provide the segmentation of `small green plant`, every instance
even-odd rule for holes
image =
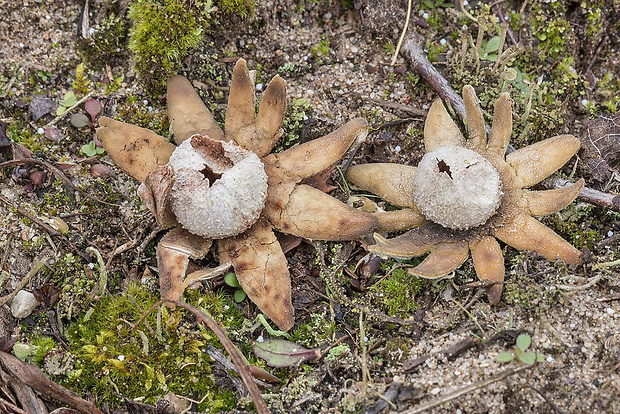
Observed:
[[[498,55],[497,53],[499,48],[500,42],[500,36],[495,36],[485,42],[483,42],[481,47],[478,52],[479,57],[481,60],[485,60],[493,62],[497,61]]]
[[[56,113],[57,115],[61,115],[69,108],[76,104],[78,100],[76,96],[73,91],[68,91],[60,101]]]
[[[526,333],[518,335],[514,349],[510,351],[503,352],[497,355],[497,361],[504,363],[510,362],[516,360],[529,365],[533,365],[537,362],[544,362],[544,357],[542,354],[532,350],[528,350],[532,341],[530,335]]]
[[[84,145],[80,148],[81,152],[85,154],[86,156],[91,157],[97,155],[102,154],[106,151],[105,150],[104,148],[96,145],[94,141],[90,141],[89,143]]]
[[[52,75],[53,74],[49,71],[45,70],[37,70],[36,73],[37,76],[44,82],[48,80]]]
[[[323,35],[321,40],[317,46],[310,49],[310,53],[315,57],[324,57],[329,56],[330,50],[330,43],[329,39],[325,36],[324,37]]]
[[[428,9],[433,10],[439,8],[446,8],[453,7],[453,4],[444,0],[424,0],[423,3]]]
[[[234,288],[237,288],[233,295],[235,302],[240,303],[245,300],[247,296],[241,287],[235,273],[231,272],[225,275],[224,280],[227,285]]]
[[[80,95],[84,95],[88,93],[88,89],[89,81],[88,77],[86,73],[86,69],[85,64],[81,63],[76,66],[75,72],[75,78],[72,84],[72,88]]]

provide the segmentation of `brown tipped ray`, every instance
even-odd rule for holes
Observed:
[[[149,130],[103,118],[99,128],[108,152],[119,166],[141,181],[139,195],[161,227],[175,227],[158,243],[157,252],[162,298],[180,301],[185,287],[196,281],[221,274],[233,266],[239,281],[249,298],[282,330],[290,330],[294,323],[290,278],[285,257],[272,229],[276,227],[281,231],[317,240],[351,240],[370,233],[379,225],[377,217],[357,210],[312,187],[300,184],[303,179],[320,172],[338,162],[354,141],[364,139],[367,133],[367,122],[362,119],[354,119],[331,134],[275,155],[269,153],[283,132],[282,125],[286,108],[286,83],[278,76],[273,78],[265,92],[257,116],[254,104],[254,87],[245,61],[241,59],[235,64],[223,133],[187,79],[181,76],[170,78],[168,86],[169,115],[178,147]],[[190,259],[203,257],[211,244],[210,238],[218,239],[220,265],[186,274]]]
[[[178,75],[169,80],[167,86],[167,99],[168,113],[174,137],[175,143],[179,145],[191,136],[195,134],[205,135],[213,139],[224,140],[224,133],[191,84],[185,77]]]
[[[175,148],[175,146],[163,137],[147,129],[117,121],[106,117],[100,117],[99,122],[99,128],[97,128],[97,136],[101,141],[106,151],[112,158],[118,166],[138,180],[143,183],[149,173],[156,170],[161,166],[166,164]]]
[[[287,331],[294,325],[294,309],[292,305],[290,278],[286,259],[268,221],[262,218],[247,231],[237,236],[225,239],[219,241],[220,260],[224,262],[228,261],[232,262],[238,280],[245,293],[280,329]]]
[[[415,211],[421,214],[421,218],[412,217],[410,223],[422,225],[390,240],[375,234],[376,244],[368,247],[369,251],[378,255],[405,259],[431,252],[421,264],[409,271],[412,275],[434,278],[444,276],[462,264],[471,252],[474,268],[480,280],[490,282],[504,282],[505,271],[502,250],[496,238],[519,250],[536,251],[549,260],[562,260],[569,264],[577,265],[582,263],[581,252],[533,217],[559,211],[573,201],[583,186],[583,179],[562,189],[539,191],[526,189],[547,177],[567,162],[579,149],[579,140],[570,135],[552,137],[504,156],[512,131],[511,101],[508,93],[501,93],[495,104],[492,127],[487,141],[484,120],[474,89],[468,85],[463,88],[469,138],[465,143],[440,100],[435,101],[429,112],[424,131],[424,141],[427,152],[418,167],[368,164],[350,167],[346,178],[357,188],[373,192],[392,204],[410,207],[415,200]],[[487,288],[488,303],[495,305],[501,301],[502,284],[496,284]],[[390,217],[382,226],[390,230],[406,223]]]

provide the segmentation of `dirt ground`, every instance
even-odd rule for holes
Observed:
[[[611,413],[620,411],[620,212],[578,200],[564,211],[542,221],[590,253],[591,261],[582,267],[548,262],[538,255],[504,246],[506,283],[501,304],[490,307],[482,288],[475,286],[476,278],[470,259],[449,280],[420,282],[422,287],[407,303],[416,303],[405,311],[388,311],[391,301],[376,298],[390,292],[364,288],[375,284],[396,263],[390,262],[365,274],[354,266],[366,253],[354,242],[339,280],[349,302],[341,304],[316,260],[316,245],[326,253],[328,265],[334,258],[334,245],[305,242],[287,254],[292,276],[298,327],[327,316],[334,322],[330,338],[343,337],[349,354],[277,371],[285,383],[261,389],[273,413],[418,412],[441,413]],[[49,310],[59,311],[60,330],[82,317],[88,306],[65,309],[81,286],[65,287],[52,270],[71,253],[94,288],[96,258],[85,248],[96,247],[107,266],[109,295],[121,295],[130,280],[148,282],[145,274],[157,270],[152,245],[162,234],[135,194],[138,183],[119,170],[107,155],[87,155],[80,148],[91,141],[93,132],[71,126],[68,115],[55,122],[56,130],[46,133],[66,92],[73,88],[84,41],[76,35],[83,1],[30,0],[21,2],[0,1],[0,115],[8,137],[30,149],[32,158],[64,168],[70,183],[58,191],[58,181],[44,165],[9,165],[0,171],[0,294],[4,296],[16,289],[37,258],[47,257],[47,269],[24,286],[29,292],[51,284],[62,291],[58,304],[19,321],[21,332],[16,338],[12,321],[3,325],[2,342],[32,343],[33,336],[55,333]],[[317,138],[359,115],[369,120],[372,130],[352,162],[396,162],[415,166],[423,154],[423,115],[438,94],[411,69],[411,62],[401,55],[390,64],[406,17],[406,1],[258,1],[253,16],[205,33],[210,45],[190,51],[180,67],[208,101],[221,122],[230,73],[236,57],[244,57],[257,72],[257,96],[276,73],[286,80],[289,99],[302,112],[295,127],[303,141]],[[520,11],[524,24],[510,35],[525,45],[520,62],[528,62],[532,82],[551,80],[551,87],[564,88],[552,72],[570,56],[569,91],[541,96],[560,100],[537,107],[529,135],[520,122],[525,104],[515,103],[518,128],[511,142],[517,147],[566,132],[586,138],[589,118],[609,117],[620,92],[620,5],[617,1],[547,2],[499,2],[487,15],[512,16]],[[457,90],[472,80],[487,112],[491,112],[503,78],[493,75],[476,76],[474,61],[464,61],[464,72],[457,72],[466,32],[477,42],[477,25],[443,1],[414,2],[409,31],[421,34],[436,66]],[[143,89],[129,51],[100,68],[86,66],[89,93],[103,103],[105,116],[147,120],[145,127],[165,132],[165,100]],[[586,186],[616,196],[619,188],[617,128],[606,153],[571,160],[560,174],[586,177]],[[541,36],[535,37],[533,20],[548,7],[555,10],[553,17],[568,23],[559,37],[566,41],[554,56],[539,57]],[[514,350],[517,334],[526,332],[543,360],[532,367],[518,362],[497,362],[497,354]],[[111,10],[125,10],[126,1],[90,1],[90,26],[95,28]],[[357,303],[365,303],[413,323],[398,325],[355,309]],[[214,50],[219,54],[213,65],[223,78],[216,80],[198,78],[206,54]],[[587,36],[588,12],[602,8],[603,31]],[[250,359],[248,342],[269,334],[256,328],[244,339],[233,337]],[[588,167],[588,160],[602,158],[610,166],[603,179]],[[124,78],[109,97],[99,82],[110,75]],[[95,402],[102,401],[98,389],[72,387],[80,396]],[[140,412],[133,404],[116,407],[107,400],[99,407],[110,412]],[[331,177],[338,187],[332,194],[346,201],[342,178],[337,171]],[[241,313],[252,320],[259,311],[246,301]],[[69,226],[65,232],[48,219],[56,216]],[[540,115],[553,104],[560,110],[551,116]],[[37,119],[33,99],[46,109]],[[88,198],[87,194],[113,202],[111,206]],[[230,381],[215,382],[225,389],[234,390]],[[106,167],[99,179],[92,165]],[[138,398],[119,389],[116,397]],[[2,162],[11,159],[10,150],[2,153]],[[8,389],[0,387],[0,398],[7,398]],[[46,170],[42,180],[31,173]],[[242,401],[234,410],[250,409]],[[51,379],[63,383],[60,377],[48,373]],[[196,392],[184,396],[200,400]],[[482,59],[483,68],[494,64]]]

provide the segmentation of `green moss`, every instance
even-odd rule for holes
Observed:
[[[187,53],[202,41],[204,29],[208,26],[211,10],[209,1],[163,0],[135,0],[130,7],[128,15],[134,25],[130,32],[129,45],[130,50],[134,53],[136,62],[136,69],[148,91],[155,95],[164,93],[167,79],[176,73]]]
[[[310,314],[310,321],[306,323],[301,323],[292,334],[292,341],[309,348],[313,348],[324,344],[331,339],[331,337],[335,331],[335,324],[332,317],[331,319],[325,311],[320,313],[314,313]]]
[[[601,240],[602,236],[599,231],[601,224],[597,225],[591,225],[595,217],[593,212],[594,208],[592,205],[578,204],[573,203],[563,210],[559,212],[544,218],[543,222],[556,230],[566,239],[572,244],[579,249],[587,248],[593,250],[596,243]]]
[[[131,96],[123,103],[119,103],[117,110],[118,119],[128,123],[149,129],[165,137],[169,137],[169,122],[165,108],[152,108],[140,98],[136,96]]]
[[[380,282],[369,289],[373,294],[373,302],[382,310],[390,316],[396,316],[405,317],[420,306],[415,302],[415,297],[421,290],[424,284],[420,278],[409,275],[405,268],[396,268],[386,277]],[[387,271],[397,264],[393,261],[389,261],[381,266]]]
[[[143,402],[153,404],[169,391],[182,396],[206,396],[203,403],[199,404],[198,409],[211,412],[230,410],[237,407],[237,401],[233,391],[217,389],[212,368],[212,360],[202,349],[208,344],[218,346],[213,334],[206,329],[197,327],[194,318],[179,308],[172,310],[164,306],[150,313],[142,324],[136,325],[147,309],[159,299],[156,295],[138,285],[130,285],[123,294],[103,297],[91,311],[67,329],[66,334],[70,341],[71,352],[77,357],[73,369],[65,375],[58,376],[56,380],[83,395],[89,395],[100,405],[106,404],[113,408],[120,407],[123,403],[119,395],[129,398],[143,397]],[[224,303],[231,303],[222,296],[193,292],[190,301],[196,306],[208,308],[222,313],[212,315],[220,322],[238,318],[239,312],[233,307]]]
[[[18,122],[12,122],[7,125],[7,134],[14,142],[19,143],[36,154],[38,152],[43,150],[44,146],[41,138],[33,132],[31,128],[27,125],[22,125]]]
[[[238,16],[243,19],[253,15],[254,11],[255,1],[253,0],[219,0],[217,4],[221,11],[225,12],[224,13]]]
[[[319,44],[314,47],[310,49],[310,53],[316,58],[317,57],[325,57],[329,56],[330,52],[330,42],[328,37],[324,35],[323,35]]]
[[[84,44],[81,48],[81,53],[85,62],[94,67],[100,68],[123,57],[127,54],[128,34],[130,25],[127,19],[122,16],[113,13],[104,18],[100,24],[94,28],[95,30],[91,37],[91,41]]]
[[[564,2],[558,1],[549,4],[539,1],[533,6],[532,27],[532,33],[539,41],[538,49],[542,56],[548,56],[552,58],[558,58],[565,54],[566,50],[566,43],[567,39],[570,35],[571,29],[568,21],[563,18],[566,12]]]
[[[310,102],[306,99],[293,99],[288,106],[283,123],[283,127],[284,133],[275,146],[275,153],[289,148],[295,144],[298,143],[304,126],[304,122],[308,117],[311,107]]]
[[[83,259],[70,253],[67,253],[56,261],[51,267],[49,271],[50,279],[50,283],[56,286],[61,286],[62,292],[58,303],[56,309],[59,318],[70,320],[77,315],[82,314],[89,308],[97,282],[97,277],[95,273],[95,266],[91,269]]]

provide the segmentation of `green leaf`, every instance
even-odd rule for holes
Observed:
[[[65,112],[67,108],[64,106],[60,105],[57,107],[56,114],[57,116],[61,115]]]
[[[97,155],[97,150],[93,141],[89,142],[91,143],[82,146],[81,148],[81,152],[90,157]]]
[[[535,363],[536,359],[536,353],[533,351],[528,351],[518,355],[519,360],[529,365],[533,365]]]
[[[520,334],[517,339],[516,342],[516,347],[522,351],[524,351],[530,346],[531,342],[531,337],[527,334]]]
[[[486,52],[488,53],[495,52],[499,49],[500,39],[497,35],[488,41],[485,47]]]
[[[256,342],[253,348],[257,357],[264,359],[269,366],[279,368],[294,366],[317,358],[321,354],[315,349],[308,349],[290,341],[279,339],[267,339],[262,342]]]
[[[503,352],[499,354],[498,354],[496,358],[498,362],[503,362],[503,363],[512,361],[514,358],[514,353],[510,352]]]
[[[76,104],[77,102],[77,98],[72,91],[68,91],[64,96],[63,100],[60,102],[64,105],[62,106],[70,107]]]
[[[545,360],[545,358],[543,354],[537,352],[536,355],[537,362],[544,362]]]
[[[424,2],[423,2],[425,6],[432,10],[433,9],[435,8],[435,4],[430,0],[424,0]]]
[[[224,280],[225,282],[228,286],[237,288],[241,286],[240,285],[237,278],[235,273],[231,272],[225,275]]]
[[[247,296],[245,292],[241,289],[237,289],[234,294],[234,298],[235,302],[239,303],[243,302],[246,298]]]
[[[82,128],[88,126],[90,122],[89,118],[85,115],[81,113],[75,113],[77,114],[73,114],[70,118],[70,123],[77,128]]]

